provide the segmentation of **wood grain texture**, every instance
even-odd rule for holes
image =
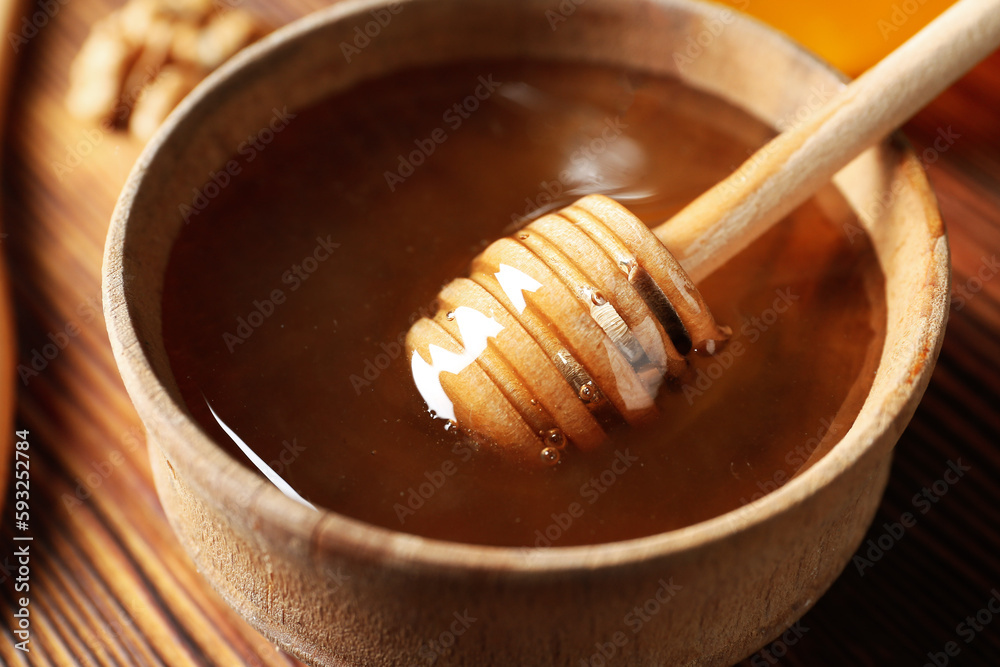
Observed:
[[[16,361],[16,343],[14,337],[14,317],[9,280],[2,243],[6,238],[2,217],[0,217],[0,435],[0,502],[0,510],[6,507],[5,503],[9,474],[12,463],[15,439],[12,427],[16,396],[14,373]],[[16,54],[12,50],[3,49],[0,53],[0,128],[4,124],[11,78],[14,71]],[[23,3],[18,0],[0,0],[0,35],[6,35],[14,29],[20,16]]]
[[[33,564],[34,651],[26,657],[11,648],[10,516],[3,515],[0,660],[9,665],[295,665],[233,614],[203,582],[169,530],[154,492],[137,418],[118,378],[99,311],[100,265],[107,220],[138,147],[120,135],[107,135],[60,182],[55,168],[85,137],[86,128],[70,120],[61,106],[69,60],[91,23],[116,4],[81,0],[66,5],[19,56],[18,95],[7,130],[9,143],[4,158],[4,213],[18,316],[21,364],[71,323],[80,329],[56,359],[21,388],[17,426],[33,431],[33,527],[37,548]],[[973,295],[974,279],[1000,247],[1000,56],[994,56],[920,114],[907,130],[919,149],[930,149],[948,127],[962,136],[926,160],[951,235],[955,288],[967,286],[968,297],[955,303],[942,355],[924,402],[898,446],[888,492],[868,538],[876,539],[905,511],[916,512],[911,497],[941,477],[951,459],[973,467],[864,577],[850,567],[800,624],[805,630],[780,660],[793,665],[922,664],[928,651],[941,651],[946,641],[958,639],[969,664],[994,664],[1000,654],[1000,624],[994,623],[967,645],[955,635],[955,625],[984,606],[992,588],[1000,586],[1000,456],[995,448],[1000,437],[1000,280],[987,280]],[[303,13],[313,3],[285,0],[267,6],[246,3],[281,22]]]
[[[31,581],[32,653],[14,651],[11,631],[14,602],[10,515],[5,511],[0,543],[0,617],[0,665],[254,665],[274,667],[300,664],[279,651],[242,621],[204,582],[174,538],[153,489],[143,435],[112,358],[101,313],[100,269],[108,221],[123,181],[141,147],[123,133],[104,132],[73,120],[64,108],[69,66],[90,25],[121,3],[90,1],[55,4],[58,9],[17,54],[16,90],[9,113],[4,160],[4,219],[9,220],[3,245],[9,261],[18,318],[19,362],[30,368],[34,353],[65,334],[67,345],[36,374],[18,382],[20,393],[16,427],[31,430],[33,556]],[[325,3],[290,1],[277,5],[247,2],[246,6],[280,25]]]

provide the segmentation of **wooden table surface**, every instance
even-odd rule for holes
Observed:
[[[57,11],[19,50],[3,160],[3,250],[9,259],[18,322],[19,363],[40,369],[20,381],[16,427],[30,430],[32,491],[30,529],[31,541],[31,653],[14,650],[15,568],[11,503],[5,507],[0,538],[0,662],[10,665],[297,665],[235,615],[201,579],[169,530],[152,485],[141,428],[118,376],[100,310],[100,266],[107,225],[117,194],[140,147],[122,134],[92,129],[69,118],[62,104],[70,60],[92,24],[117,2],[49,2]],[[950,235],[954,267],[954,299],[943,351],[924,401],[898,445],[888,491],[859,555],[815,607],[781,640],[746,661],[748,665],[934,664],[1000,664],[1000,617],[987,608],[1000,609],[1000,351],[1000,227],[1000,54],[995,54],[910,122],[905,131],[923,154]],[[248,0],[244,4],[279,25],[325,3],[318,0],[286,0],[272,5]],[[909,511],[917,524],[901,530],[892,525]]]

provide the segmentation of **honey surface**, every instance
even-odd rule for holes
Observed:
[[[430,416],[413,383],[401,344],[411,323],[451,278],[466,274],[469,261],[491,240],[512,232],[529,219],[595,191],[619,200],[650,225],[659,223],[732,170],[772,135],[760,122],[721,102],[669,80],[597,66],[527,62],[478,62],[401,73],[375,80],[281,120],[267,142],[261,137],[233,156],[237,173],[183,213],[188,219],[170,258],[163,298],[164,336],[175,376],[190,413],[235,459],[251,465],[218,418],[309,503],[388,528],[454,541],[513,546],[569,546],[645,536],[708,519],[772,491],[826,451],[847,431],[866,396],[881,347],[885,316],[881,272],[870,244],[835,191],[825,190],[700,286],[717,319],[735,332],[728,346],[714,357],[694,356],[690,373],[658,397],[661,417],[645,427],[617,429],[602,448],[585,454],[569,447],[556,467],[527,469],[497,461]]]

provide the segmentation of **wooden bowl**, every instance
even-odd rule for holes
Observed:
[[[949,249],[933,196],[916,157],[899,135],[867,152],[837,176],[836,184],[870,233],[886,276],[888,311],[885,345],[871,392],[853,427],[829,453],[777,491],[725,515],[676,531],[620,543],[539,550],[485,547],[435,541],[368,525],[328,511],[313,512],[289,499],[206,437],[182,403],[162,342],[160,301],[167,255],[183,224],[177,207],[234,153],[241,140],[265,124],[275,108],[296,110],[363,80],[405,67],[462,59],[520,57],[611,63],[678,77],[771,123],[788,118],[842,81],[840,76],[779,33],[718,6],[675,0],[589,0],[582,4],[544,0],[416,0],[397,6],[374,2],[342,2],[280,30],[223,67],[182,104],[140,157],[115,211],[107,246],[104,291],[110,337],[125,383],[147,429],[158,492],[176,533],[207,580],[261,632],[302,659],[317,665],[394,665],[426,663],[480,665],[663,665],[732,663],[765,644],[809,609],[845,567],[871,522],[889,474],[891,451],[926,387],[942,338],[949,297]],[[340,46],[387,7],[392,21],[348,64]]]

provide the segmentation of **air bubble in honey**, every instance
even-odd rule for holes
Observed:
[[[546,447],[541,450],[541,457],[543,462],[547,465],[554,465],[558,463],[561,457],[561,454],[559,450],[553,447]]]
[[[546,442],[552,447],[559,449],[563,449],[566,445],[566,438],[564,433],[558,428],[550,429],[546,434]]]

